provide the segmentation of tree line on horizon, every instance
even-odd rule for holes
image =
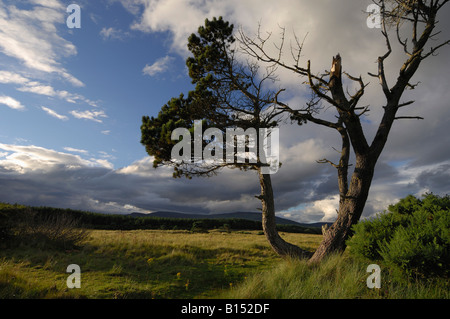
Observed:
[[[17,224],[22,222],[26,219],[40,220],[41,222],[50,221],[59,215],[65,215],[75,221],[77,226],[82,228],[104,230],[128,230],[149,229],[172,230],[207,231],[213,229],[220,229],[224,231],[249,230],[262,230],[261,221],[246,219],[234,218],[210,219],[153,217],[149,216],[143,217],[134,217],[130,215],[108,214],[96,213],[87,211],[49,207],[30,207],[25,205],[0,203],[0,239],[6,239],[7,235]],[[320,234],[322,230],[318,227],[305,227],[297,225],[278,225],[279,231],[298,233]]]

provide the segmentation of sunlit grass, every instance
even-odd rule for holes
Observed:
[[[157,299],[186,298],[280,298],[284,299],[323,298],[359,298],[449,298],[449,285],[447,280],[435,280],[426,282],[412,281],[399,282],[392,279],[388,271],[382,267],[382,289],[368,289],[366,283],[368,262],[354,259],[347,254],[330,257],[319,265],[310,265],[305,261],[280,259],[270,248],[264,235],[257,231],[192,233],[187,231],[150,230],[118,231],[93,230],[81,247],[70,250],[35,248],[24,245],[0,251],[0,298],[90,298],[94,299],[135,298]],[[286,240],[313,251],[321,241],[322,235],[282,233]],[[65,283],[70,274],[65,271],[69,264],[78,264],[81,269],[81,289],[69,289]]]
[[[331,256],[317,265],[310,265],[304,260],[285,260],[276,264],[273,268],[255,274],[230,290],[222,292],[221,298],[242,299],[417,299],[450,299],[448,280],[443,278],[426,281],[393,279],[388,270],[381,271],[381,288],[368,289],[366,281],[369,275],[366,271],[368,263],[364,261],[352,258],[347,254]]]
[[[77,249],[65,251],[35,249],[23,245],[12,249],[6,249],[0,253],[0,298],[206,298],[216,296],[219,291],[233,287],[257,270],[266,269],[280,260],[267,244],[267,239],[257,231],[230,232],[211,231],[207,233],[193,233],[185,231],[137,230],[133,231],[91,231],[83,246]],[[66,267],[70,264],[78,264],[81,269],[81,289],[67,289],[66,280],[70,274],[66,273]],[[317,235],[285,234],[287,239],[298,244],[304,240],[306,248],[314,249],[322,237]]]

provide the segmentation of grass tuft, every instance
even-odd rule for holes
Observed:
[[[427,282],[417,281],[397,280],[388,272],[381,275],[382,280],[381,289],[368,289],[366,281],[369,275],[366,271],[368,264],[344,254],[331,256],[326,259],[318,265],[310,265],[304,260],[285,260],[279,263],[272,269],[255,274],[239,285],[235,286],[233,290],[226,291],[221,296],[222,298],[239,299],[413,299],[417,298],[424,299],[449,299],[449,283],[443,279],[435,279]]]

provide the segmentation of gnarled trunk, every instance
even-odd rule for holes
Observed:
[[[295,245],[289,243],[282,239],[278,233],[276,226],[275,211],[274,200],[270,174],[262,174],[260,170],[258,171],[261,189],[261,195],[257,197],[262,201],[262,225],[264,233],[271,246],[276,253],[282,257],[308,258],[313,254],[302,249]]]
[[[326,256],[333,252],[343,252],[346,247],[345,243],[351,232],[351,227],[358,222],[362,214],[368,195],[374,172],[375,161],[368,156],[358,156],[356,162],[355,171],[353,173],[349,189],[345,195],[341,194],[338,215],[336,220],[325,233],[321,243],[309,261],[310,263],[319,262]]]

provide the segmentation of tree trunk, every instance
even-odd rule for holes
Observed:
[[[342,84],[342,67],[339,53],[333,60],[330,76],[329,87],[334,102],[337,106],[337,110],[344,125],[337,128],[342,138],[342,149],[340,162],[338,166],[338,176],[340,196],[338,216],[336,221],[333,224],[324,234],[324,238],[312,257],[309,262],[312,263],[319,262],[326,256],[334,252],[344,252],[346,245],[345,243],[351,232],[351,227],[360,219],[367,199],[374,172],[374,168],[378,157],[371,150],[364,135],[359,117],[355,113],[345,95]],[[350,183],[347,189],[347,172],[349,157],[350,140],[356,157],[355,168]]]
[[[355,170],[353,174],[348,192],[344,197],[341,195],[337,220],[333,224],[326,232],[321,243],[309,261],[311,263],[320,262],[326,256],[333,252],[343,252],[346,247],[345,243],[351,232],[351,228],[361,217],[368,195],[374,172],[375,161],[368,156],[358,156],[356,161]]]
[[[257,197],[262,201],[262,225],[264,233],[271,246],[276,253],[282,257],[309,258],[313,254],[304,250],[295,245],[289,243],[282,239],[278,233],[276,226],[275,212],[273,191],[271,182],[271,178],[269,174],[262,174],[260,170],[258,171],[261,189],[261,195]]]

